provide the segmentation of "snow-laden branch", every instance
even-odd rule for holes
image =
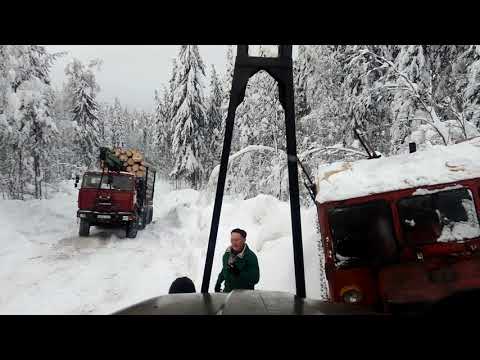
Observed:
[[[324,147],[311,149],[304,152],[298,155],[298,158],[302,161],[308,156],[315,153],[322,152],[334,151],[338,152],[341,151],[363,156],[367,158],[368,158],[368,155],[362,152],[353,149],[341,147],[329,146],[331,147]]]
[[[247,153],[252,152],[277,152],[277,150],[273,148],[268,146],[258,145],[249,145],[241,150],[229,156],[227,171],[231,166],[233,161]],[[220,169],[220,164],[218,164],[212,171],[209,179],[207,187],[212,186],[218,177]]]
[[[410,80],[407,75],[402,72],[398,70],[394,63],[382,56],[374,53],[367,49],[363,49],[360,54],[364,55],[367,54],[373,57],[378,62],[383,64],[387,64],[392,70],[396,74],[403,79],[407,84],[410,89],[411,94],[420,102],[425,111],[430,115],[431,121],[425,120],[425,122],[434,128],[438,133],[446,146],[448,143],[448,136],[445,131],[444,127],[437,115],[433,106],[428,106],[422,98],[418,91],[417,85]],[[378,69],[383,67],[383,65],[374,69]]]
[[[301,153],[297,156],[300,161],[303,161],[309,156],[316,153],[328,153],[332,154],[340,152],[345,152],[357,155],[368,158],[367,154],[353,149],[342,147],[331,146],[327,147],[321,147],[310,149]],[[282,154],[286,155],[286,151],[267,146],[259,145],[250,145],[235,153],[229,157],[227,172],[231,167],[234,161],[247,153],[254,152],[259,152],[278,153],[278,150],[280,150]],[[214,185],[218,178],[220,167],[218,164],[212,171],[209,178],[207,185],[207,189],[213,189]],[[287,162],[280,166],[280,173],[287,167]]]

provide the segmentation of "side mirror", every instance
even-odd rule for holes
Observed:
[[[75,177],[75,188],[77,188],[78,183],[80,179],[80,177],[81,176],[77,175]]]

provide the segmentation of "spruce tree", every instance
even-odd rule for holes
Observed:
[[[68,77],[68,89],[70,94],[71,104],[72,119],[76,127],[74,142],[76,146],[76,153],[81,163],[87,168],[93,166],[98,156],[98,149],[100,145],[100,134],[98,114],[98,105],[96,101],[96,94],[100,89],[95,79],[94,69],[99,66],[100,62],[94,59],[87,67],[77,59],[73,59],[71,63],[67,65],[65,72]]]
[[[24,195],[28,193],[36,198],[42,198],[42,184],[48,159],[54,150],[51,144],[57,131],[51,116],[53,104],[53,93],[50,86],[49,71],[52,64],[58,54],[48,54],[43,46],[31,45],[1,45],[0,53],[0,139],[4,153],[0,159],[1,165],[5,170],[0,178],[2,187],[11,198],[24,199]]]
[[[204,172],[204,164],[207,151],[205,144],[205,129],[208,124],[206,115],[203,92],[203,78],[205,75],[204,65],[199,53],[197,45],[181,45],[177,63],[178,67],[176,75],[172,106],[173,106],[172,124],[174,129],[172,143],[172,153],[175,157],[175,164],[171,175],[176,178],[187,180],[195,189],[201,187],[201,179]]]
[[[222,105],[223,95],[221,83],[214,66],[211,66],[210,83],[210,94],[208,102],[207,117],[208,119],[207,146],[209,150],[209,156],[207,177],[215,165],[219,163],[223,144],[222,111]]]

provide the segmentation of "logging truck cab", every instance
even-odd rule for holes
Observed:
[[[147,167],[145,176],[137,176],[129,172],[112,170],[108,167],[104,167],[102,171],[87,171],[83,176],[78,196],[78,207],[77,216],[80,220],[79,236],[89,236],[90,226],[99,226],[103,225],[124,227],[126,231],[126,236],[130,238],[136,238],[137,230],[141,230],[153,220],[153,200],[155,177],[155,171]],[[76,188],[80,179],[77,177],[75,184]]]
[[[428,150],[389,157],[346,163],[331,164],[320,168],[316,183],[316,202],[324,255],[325,272],[328,283],[330,301],[337,303],[353,303],[373,306],[379,311],[389,312],[404,311],[423,311],[446,304],[478,295],[480,288],[480,228],[479,223],[480,205],[480,137],[466,142],[446,147],[441,145]]]

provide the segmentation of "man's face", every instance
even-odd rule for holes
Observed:
[[[245,243],[245,239],[242,236],[242,235],[236,232],[232,232],[234,233],[231,233],[231,245],[233,250],[237,252],[240,252],[243,248]]]

